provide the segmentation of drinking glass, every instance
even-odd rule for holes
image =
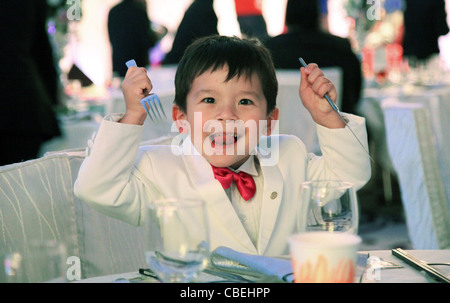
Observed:
[[[164,282],[191,282],[206,266],[209,259],[209,231],[205,203],[201,200],[169,199],[160,199],[147,203],[145,228],[146,230],[146,249],[145,253],[147,262],[151,270]]]
[[[298,217],[298,228],[300,232],[318,231],[339,232],[345,232],[357,235],[359,219],[357,195],[353,184],[345,181],[332,181],[320,180],[318,181],[309,181],[302,183],[301,190],[301,204],[300,213]]]

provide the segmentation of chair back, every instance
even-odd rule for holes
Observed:
[[[282,70],[280,69],[276,71],[279,87],[277,99],[277,106],[279,109],[279,134],[290,134],[295,135],[301,139],[305,143],[307,150],[311,152],[320,153],[316,128],[316,125],[307,109],[303,105],[299,95],[300,77],[300,69],[296,70]],[[338,99],[336,103],[339,109],[342,103],[341,98],[343,73],[339,67],[322,68],[324,73],[334,84],[338,93]]]
[[[74,196],[73,185],[84,157],[84,151],[72,151],[70,152],[53,152],[37,159],[0,167],[0,250],[2,254],[10,256],[8,261],[15,261],[11,258],[15,256],[22,260],[36,259],[37,255],[36,246],[41,247],[50,243],[57,243],[64,248],[65,263],[64,274],[67,281],[117,273],[135,271],[140,267],[146,266],[144,252],[142,228],[132,226],[126,223],[104,215],[92,209]],[[43,282],[48,280],[44,268],[37,262],[27,262],[26,272],[13,281],[18,282]],[[5,272],[15,269],[7,266],[0,269],[0,279],[6,279]]]

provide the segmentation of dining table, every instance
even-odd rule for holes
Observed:
[[[442,177],[447,185],[447,191],[450,191],[450,157],[450,137],[447,132],[450,128],[450,119],[448,119],[450,112],[450,74],[445,74],[439,82],[425,84],[412,82],[378,84],[371,81],[367,81],[360,101],[358,107],[358,114],[366,118],[366,124],[370,135],[373,141],[372,147],[375,149],[376,161],[384,168],[388,171],[394,172],[388,151],[386,138],[387,132],[394,132],[398,130],[394,129],[386,129],[384,121],[383,105],[389,103],[396,102],[408,104],[416,103],[425,106],[428,110],[430,118],[433,137],[438,155],[438,159],[441,166],[441,171]]]
[[[392,250],[374,250],[370,251],[358,251],[359,260],[362,256],[365,261],[362,265],[359,261],[354,280],[355,283],[438,283],[439,281],[422,271],[417,269],[398,257],[394,255]],[[431,266],[450,279],[450,250],[404,250],[410,255],[424,262],[436,265]],[[158,279],[140,274],[137,268],[136,271],[89,278],[73,282],[75,283],[161,283]],[[216,276],[203,272],[191,282],[195,283],[224,282],[232,282],[234,281],[222,280]],[[260,280],[261,283],[267,282],[270,283],[275,280]],[[281,258],[289,262],[289,256],[282,256]],[[292,280],[287,279],[279,282],[283,282],[292,283]]]

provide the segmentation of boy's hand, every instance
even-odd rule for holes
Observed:
[[[120,121],[121,123],[134,124],[138,124],[142,125],[144,122],[147,114],[144,108],[140,102],[140,100],[146,96],[145,92],[150,92],[153,87],[151,82],[148,76],[145,68],[134,67],[130,67],[127,72],[124,80],[122,84],[122,91],[125,99],[126,107],[126,112],[124,116]]]
[[[312,63],[305,68],[301,67],[301,81],[299,91],[300,97],[303,103],[303,104],[310,113],[315,122],[323,126],[330,128],[341,128],[345,127],[345,123],[341,119],[338,114],[334,111],[324,96],[326,92],[334,103],[337,97],[337,92],[335,86],[329,79],[325,77],[323,73],[316,64]]]

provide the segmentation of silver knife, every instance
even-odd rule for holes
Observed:
[[[449,283],[450,283],[450,279],[434,268],[429,265],[428,263],[421,260],[409,254],[405,251],[399,248],[395,249],[392,249],[392,254],[402,260],[409,265],[415,268],[416,269],[423,271],[427,274],[433,278],[438,281]]]
[[[338,108],[331,99],[328,94],[327,92],[324,96],[324,97],[330,105],[332,108],[339,116],[353,135],[372,161],[374,162],[374,161],[370,155],[370,154],[348,124],[348,122],[341,114]],[[304,68],[308,67],[307,66],[306,62],[300,56],[299,61]]]

